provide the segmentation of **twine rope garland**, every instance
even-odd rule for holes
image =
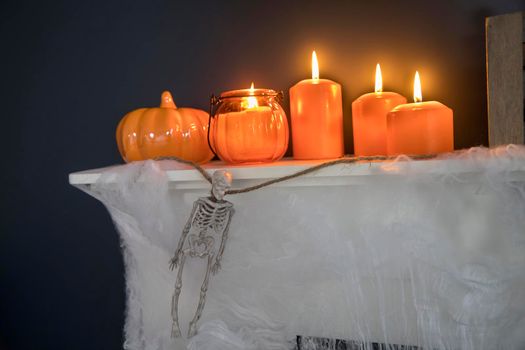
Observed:
[[[164,156],[160,157],[157,157],[153,159],[157,161],[164,160],[173,160],[190,166],[199,171],[201,175],[205,178],[205,180],[211,184],[212,182],[212,176],[202,167],[198,164],[191,161],[185,160],[181,158],[173,156]]]
[[[359,157],[346,157],[318,164],[296,172],[291,174],[269,180],[262,182],[259,184],[242,188],[226,190],[225,194],[228,195],[240,194],[253,191],[278,183],[302,176],[319,170],[339,164],[351,164],[362,161],[371,161],[392,160],[397,158],[397,156],[363,156]],[[164,157],[158,157],[154,160],[172,160],[191,166],[201,174],[207,182],[212,183],[212,177],[203,167],[196,163],[173,156],[166,156]],[[418,160],[435,158],[437,154],[426,154],[422,155],[414,155],[408,157],[413,160]]]

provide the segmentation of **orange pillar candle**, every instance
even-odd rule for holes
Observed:
[[[453,132],[453,110],[436,101],[422,102],[421,85],[418,72],[416,72],[414,84],[414,103],[399,105],[387,114],[387,155],[410,154],[408,155],[425,154],[434,154],[454,151]]]
[[[341,85],[328,79],[319,79],[319,70],[315,50],[312,54],[312,79],[305,79],[290,88],[290,103],[292,130],[293,154],[295,159],[322,159],[343,157],[344,153],[343,128],[343,118]]]
[[[358,156],[386,155],[387,151],[387,113],[396,106],[402,104],[406,104],[407,100],[404,96],[393,92],[382,92],[382,77],[379,62],[376,67],[375,92],[362,95],[352,103],[352,115],[354,146],[354,153]]]

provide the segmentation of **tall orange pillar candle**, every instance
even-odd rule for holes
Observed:
[[[341,84],[325,79],[319,79],[319,70],[315,50],[312,54],[312,79],[302,80],[290,89],[290,103],[292,130],[293,154],[295,159],[322,159],[343,157],[344,153],[343,128],[343,118]]]
[[[387,155],[409,154],[407,155],[428,154],[434,154],[454,151],[453,130],[453,110],[436,101],[422,102],[421,84],[418,72],[416,72],[414,84],[414,103],[399,105],[387,114]]]
[[[355,155],[360,156],[387,155],[387,113],[396,106],[407,102],[405,97],[394,92],[382,92],[382,77],[379,62],[376,67],[375,88],[375,92],[365,94],[356,99],[352,104],[352,121],[353,127],[354,149]]]

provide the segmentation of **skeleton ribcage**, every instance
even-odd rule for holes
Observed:
[[[200,230],[211,229],[217,232],[221,232],[226,225],[230,211],[232,207],[231,203],[226,201],[222,202],[215,202],[207,198],[199,198],[197,210],[193,219],[192,226]]]

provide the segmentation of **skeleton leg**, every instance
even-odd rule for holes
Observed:
[[[172,306],[171,313],[173,322],[172,327],[171,337],[173,338],[177,337],[181,337],[181,334],[178,317],[178,303],[181,290],[182,286],[182,273],[186,257],[186,252],[182,252],[180,259],[174,293],[172,299]]]
[[[206,292],[207,292],[210,273],[214,257],[213,255],[208,255],[208,261],[207,268],[205,276],[203,283],[201,287],[199,303],[195,314],[193,319],[190,323],[188,333],[188,337],[192,337],[196,334],[197,330],[197,323],[201,317],[202,311],[204,307],[206,299]]]

